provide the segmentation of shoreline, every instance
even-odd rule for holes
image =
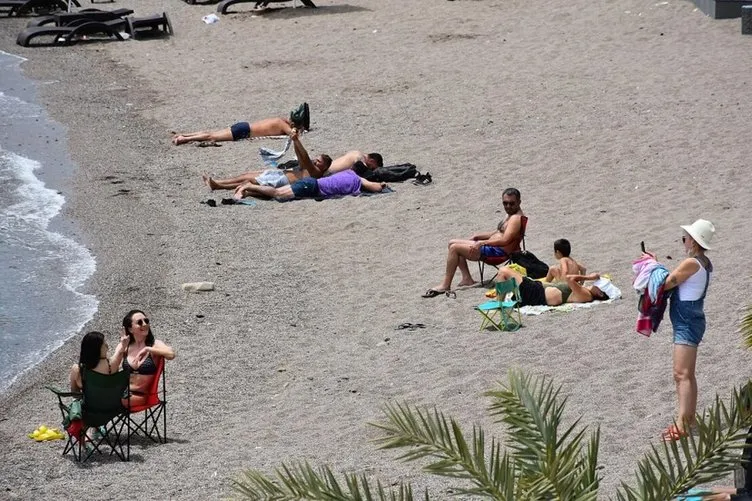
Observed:
[[[6,290],[11,290],[19,278],[25,277],[25,290],[14,298],[4,296],[4,320],[11,322],[4,334],[8,349],[3,360],[4,371],[0,371],[0,394],[5,393],[22,374],[39,364],[88,323],[97,309],[97,298],[78,291],[95,270],[95,258],[71,236],[78,231],[75,221],[62,217],[61,210],[67,203],[61,194],[72,192],[70,183],[75,167],[69,158],[65,131],[61,124],[52,120],[37,99],[41,83],[25,78],[21,68],[27,58],[3,50],[3,93],[9,101],[4,106],[9,121],[0,141],[8,165],[11,182],[19,184],[17,195],[7,194],[20,207],[11,203],[2,223],[12,225],[3,231],[13,243],[16,239],[24,243],[15,248],[12,242],[2,248],[10,260],[21,260],[10,267],[18,271],[7,276]],[[37,344],[34,353],[19,351],[12,346],[20,340],[22,326],[28,331],[36,331]],[[31,299],[40,301],[38,314],[28,315],[20,305]],[[66,310],[68,319],[52,313]],[[36,210],[28,210],[27,204],[36,204]],[[27,266],[29,262],[37,263],[35,270]],[[49,260],[51,264],[38,263],[40,259]],[[34,250],[24,253],[24,246]],[[37,225],[41,217],[45,226]],[[51,292],[59,288],[61,293]],[[59,271],[65,274],[57,277]]]
[[[61,54],[47,54],[36,56],[32,52],[21,64],[21,71],[25,77],[35,82],[38,101],[52,119],[64,125],[68,136],[68,151],[76,166],[72,179],[61,180],[66,202],[51,224],[51,228],[58,228],[92,251],[97,260],[97,270],[79,291],[93,293],[100,301],[100,308],[79,332],[64,342],[62,346],[24,374],[0,397],[0,408],[4,408],[31,391],[31,387],[45,381],[56,381],[66,377],[70,363],[61,362],[76,359],[81,335],[88,330],[103,330],[109,338],[116,336],[120,318],[114,307],[106,307],[105,300],[112,305],[114,298],[122,300],[122,293],[107,285],[107,274],[123,275],[129,272],[118,267],[113,261],[134,259],[125,252],[118,252],[111,243],[100,241],[96,234],[109,236],[103,228],[113,221],[106,219],[99,220],[83,213],[106,211],[105,200],[120,195],[118,184],[105,183],[110,171],[102,162],[106,159],[122,166],[116,159],[111,159],[107,151],[92,152],[94,145],[85,130],[90,127],[82,124],[83,118],[69,108],[71,103],[84,98],[85,82],[74,82],[83,68],[79,65],[64,65],[60,68],[51,68],[51,62],[60,59]],[[104,126],[116,129],[121,124],[114,114],[94,113],[93,118],[98,127]],[[104,73],[115,76],[118,69],[103,57],[89,54],[99,59],[98,64],[111,65]],[[159,208],[151,207],[141,211],[144,218],[148,214],[160,214]],[[0,47],[8,53],[17,55],[21,48],[11,53],[12,47]],[[134,95],[119,96],[123,109],[126,100]],[[152,255],[158,269],[164,268],[157,263],[165,261]],[[138,245],[147,238],[138,239],[138,232],[134,231]],[[92,178],[98,176],[104,182],[94,183]],[[69,53],[62,56],[78,58],[75,54]],[[100,197],[102,203],[90,203]],[[106,95],[105,91],[98,94],[100,99]],[[122,214],[131,209],[118,209]],[[127,73],[121,71],[122,77],[126,79]],[[104,323],[112,327],[98,327]]]
[[[375,433],[364,424],[379,419],[382,402],[400,400],[440,406],[468,428],[476,422],[503,438],[503,431],[485,415],[482,395],[512,367],[552,376],[569,398],[567,416],[601,426],[602,492],[609,495],[629,475],[674,414],[668,326],[648,340],[633,332],[636,310],[629,290],[631,261],[639,251],[638,242],[678,260],[678,226],[703,216],[718,223],[717,270],[708,299],[709,331],[698,362],[701,408],[745,379],[750,358],[733,335],[740,313],[729,297],[752,298],[752,285],[737,278],[752,239],[744,228],[752,201],[746,187],[747,119],[742,106],[745,72],[737,66],[746,44],[732,25],[699,17],[688,3],[647,9],[645,17],[623,13],[641,8],[635,1],[613,9],[576,0],[566,7],[536,3],[529,10],[498,1],[403,4],[395,0],[376,5],[354,0],[343,7],[324,1],[318,13],[287,9],[270,17],[227,16],[214,26],[201,23],[206,6],[169,5],[176,36],[167,40],[23,50],[25,77],[60,83],[41,87],[39,99],[53,119],[65,125],[76,170],[63,215],[78,221],[80,241],[97,256],[97,270],[84,289],[99,298],[101,308],[84,330],[98,329],[116,340],[121,318],[130,308],[143,308],[152,320],[156,336],[176,348],[177,358],[167,365],[169,444],[134,447],[131,464],[100,460],[84,472],[61,454],[62,442],[35,443],[24,436],[41,423],[57,426],[60,416],[46,384],[64,384],[78,349],[81,332],[0,397],[0,435],[10,450],[0,467],[0,498],[49,498],[60,492],[89,499],[115,497],[135,485],[148,485],[152,498],[215,499],[231,494],[227,481],[248,466],[269,472],[283,461],[303,459],[387,480],[406,479],[444,499],[453,483],[421,474],[418,464],[401,464],[369,443]],[[517,185],[530,221],[526,246],[547,262],[553,239],[567,237],[590,270],[611,273],[626,298],[609,306],[524,318],[525,328],[511,336],[477,332],[480,319],[472,308],[484,300],[481,289],[459,291],[456,300],[419,298],[441,276],[447,240],[497,225],[500,189]],[[314,130],[303,139],[310,152],[337,155],[353,148],[383,152],[387,164],[411,162],[434,176],[431,187],[400,184],[390,196],[210,208],[199,203],[209,196],[199,180],[201,172],[229,175],[258,165],[255,143],[224,144],[221,148],[172,147],[168,131],[197,129],[281,114],[304,99],[311,103]],[[0,50],[8,50],[25,20],[3,19]],[[185,294],[181,282],[215,281],[213,293]],[[266,35],[277,32],[307,43],[284,48]],[[162,9],[156,0],[143,0],[136,12],[141,15]],[[395,330],[404,321],[428,326],[415,333]],[[725,46],[733,63],[718,60],[713,47]],[[560,184],[574,175],[581,189],[563,189]]]

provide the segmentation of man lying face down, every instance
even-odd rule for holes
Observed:
[[[272,198],[280,201],[284,201],[302,198],[331,198],[349,195],[359,195],[361,190],[371,192],[380,192],[389,186],[385,183],[372,182],[360,177],[350,169],[321,178],[307,177],[295,181],[288,185],[278,187],[262,186],[250,183],[246,183],[235,189],[234,198],[239,199],[249,196],[256,196],[266,198]]]

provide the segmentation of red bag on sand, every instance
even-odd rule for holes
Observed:
[[[78,438],[80,438],[83,429],[82,420],[78,419],[74,419],[70,423],[66,428],[66,432],[67,431],[69,435]]]

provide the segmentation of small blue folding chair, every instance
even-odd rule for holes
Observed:
[[[483,318],[480,331],[492,324],[498,331],[517,331],[522,325],[520,306],[520,295],[518,286],[515,279],[511,278],[505,281],[495,284],[496,298],[488,301],[475,307]],[[507,300],[507,295],[511,293],[511,298]]]

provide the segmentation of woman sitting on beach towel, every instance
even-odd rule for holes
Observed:
[[[146,392],[153,382],[153,378],[157,376],[158,357],[163,357],[169,361],[175,358],[174,350],[163,342],[155,339],[150,326],[150,321],[141,310],[131,310],[123,319],[123,326],[127,334],[128,342],[126,354],[122,361],[123,369],[130,372],[130,399],[123,399],[123,405],[127,406],[129,401],[133,407],[142,405],[147,399]]]
[[[596,273],[588,275],[567,275],[564,281],[548,283],[532,280],[507,267],[502,267],[496,277],[496,281],[505,281],[512,278],[518,283],[522,306],[535,306],[539,305],[556,306],[567,303],[587,303],[597,300],[609,300],[608,292],[615,288],[609,279],[602,278]],[[586,287],[579,282],[588,280],[595,281],[592,286]]]

